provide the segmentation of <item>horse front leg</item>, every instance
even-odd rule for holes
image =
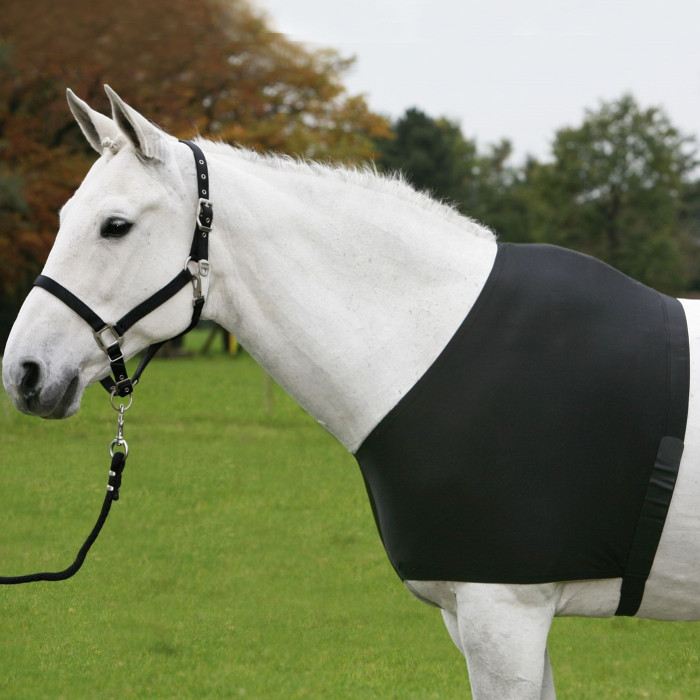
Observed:
[[[553,679],[547,651],[547,638],[556,605],[557,588],[555,584],[530,585],[476,584],[467,583],[455,585],[456,603],[456,631],[447,614],[446,621],[454,640],[461,649],[466,658],[474,700],[552,700],[555,696]]]

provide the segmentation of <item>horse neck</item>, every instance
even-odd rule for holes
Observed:
[[[211,244],[212,279],[205,314],[230,331],[277,382],[351,451],[355,451],[373,428],[423,374],[451,338],[481,290],[495,259],[496,245],[492,235],[466,219],[459,220],[451,211],[421,201],[403,185],[382,182],[376,177],[314,172],[305,166],[278,166],[210,145],[208,153],[216,218]]]

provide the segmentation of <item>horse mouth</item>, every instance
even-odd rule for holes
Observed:
[[[25,398],[23,402],[17,404],[17,408],[24,413],[47,419],[61,419],[73,415],[79,407],[80,378],[76,373],[67,383],[58,400],[51,400],[57,392],[51,392],[48,397],[45,389]]]
[[[63,395],[51,412],[45,417],[51,419],[59,419],[67,417],[74,414],[77,410],[79,406],[79,401],[76,402],[80,389],[80,381],[78,375],[75,375],[69,382]]]

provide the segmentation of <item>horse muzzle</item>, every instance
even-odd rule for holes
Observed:
[[[23,413],[44,418],[60,419],[74,414],[79,409],[82,386],[77,372],[63,372],[56,376],[49,372],[45,364],[36,358],[27,357],[15,362],[3,362],[3,383],[16,408]]]

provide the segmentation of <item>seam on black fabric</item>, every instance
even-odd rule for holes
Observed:
[[[640,544],[639,533],[643,517],[648,517],[649,490],[658,468],[659,452],[651,470],[649,482],[637,517],[633,537],[628,551],[618,605],[615,615],[632,616],[636,615],[642,603],[646,583],[656,556],[675,488],[675,484],[680,466],[680,459],[675,466],[675,474],[668,503],[658,533],[658,538],[650,555],[651,563],[648,571],[643,574],[636,570],[645,553],[649,554],[649,543]],[[676,365],[689,361],[689,350],[685,341],[682,348],[678,348],[678,357],[673,356],[676,345],[673,331],[677,324],[671,325],[669,310],[669,304],[678,304],[685,324],[684,341],[687,334],[687,322],[685,311],[679,301],[665,295],[660,295],[666,338],[666,402],[660,436],[659,451],[665,437],[673,437],[683,443],[687,424],[687,404],[684,414],[684,420],[676,421],[671,426],[671,415],[674,399],[687,402],[689,394],[689,380],[681,368],[681,377],[674,376],[680,372]],[[681,391],[685,396],[676,397],[677,384],[682,381]]]
[[[655,460],[658,455],[658,451],[663,437],[668,435],[670,411],[671,411],[672,388],[671,384],[672,350],[671,334],[669,321],[669,317],[664,296],[660,295],[659,300],[664,323],[665,339],[665,399],[664,406],[661,412],[659,428],[659,443]],[[635,535],[639,529],[641,518],[644,512],[646,497],[641,501],[635,522],[635,526],[634,531]],[[627,572],[632,554],[636,536],[633,536],[628,549],[625,564],[625,573],[622,578],[627,578]],[[649,478],[651,479],[653,475],[655,466],[655,461],[650,468]]]
[[[636,579],[643,590],[646,582],[646,576],[642,577],[638,574],[631,574],[629,570],[635,559],[635,550],[638,546],[638,534],[640,529],[642,516],[644,515],[648,491],[648,484],[640,504],[635,520],[633,535],[626,553],[622,582],[618,604],[615,615],[619,615],[621,610],[630,608],[630,606],[638,608],[641,603],[641,598],[636,602],[637,595],[635,586],[630,590],[629,585],[632,579]],[[670,412],[671,390],[671,380],[672,348],[668,313],[664,296],[660,294],[659,301],[664,324],[665,342],[665,399],[660,418],[659,429],[659,447],[663,437],[668,434],[668,425]],[[650,468],[649,481],[654,476],[655,462]],[[658,446],[656,458],[658,458]]]
[[[669,424],[671,408],[672,392],[672,347],[671,331],[666,300],[662,295],[661,300],[661,304],[664,322],[666,342],[666,391],[665,410],[662,429],[661,436],[669,435]]]
[[[473,305],[460,325],[433,362],[401,399],[396,403],[368,435],[354,454],[359,455],[366,441],[381,436],[397,419],[399,413],[409,407],[420,395],[423,385],[434,372],[438,371],[443,364],[457,351],[457,344],[453,343],[456,338],[464,334],[475,322],[496,286],[506,262],[508,248],[510,244],[499,244],[497,252],[492,269],[481,291]]]
[[[685,310],[680,300],[669,296],[666,303],[677,305],[679,312],[677,319],[669,317],[671,351],[670,388],[671,393],[670,412],[680,400],[681,409],[680,421],[674,414],[674,424],[669,426],[669,435],[676,437],[684,442],[687,429],[687,422],[689,406],[690,386],[690,353],[688,327]],[[680,383],[682,393],[679,399],[674,391]],[[674,430],[678,430],[678,434],[673,434]],[[677,329],[675,336],[672,331]]]

